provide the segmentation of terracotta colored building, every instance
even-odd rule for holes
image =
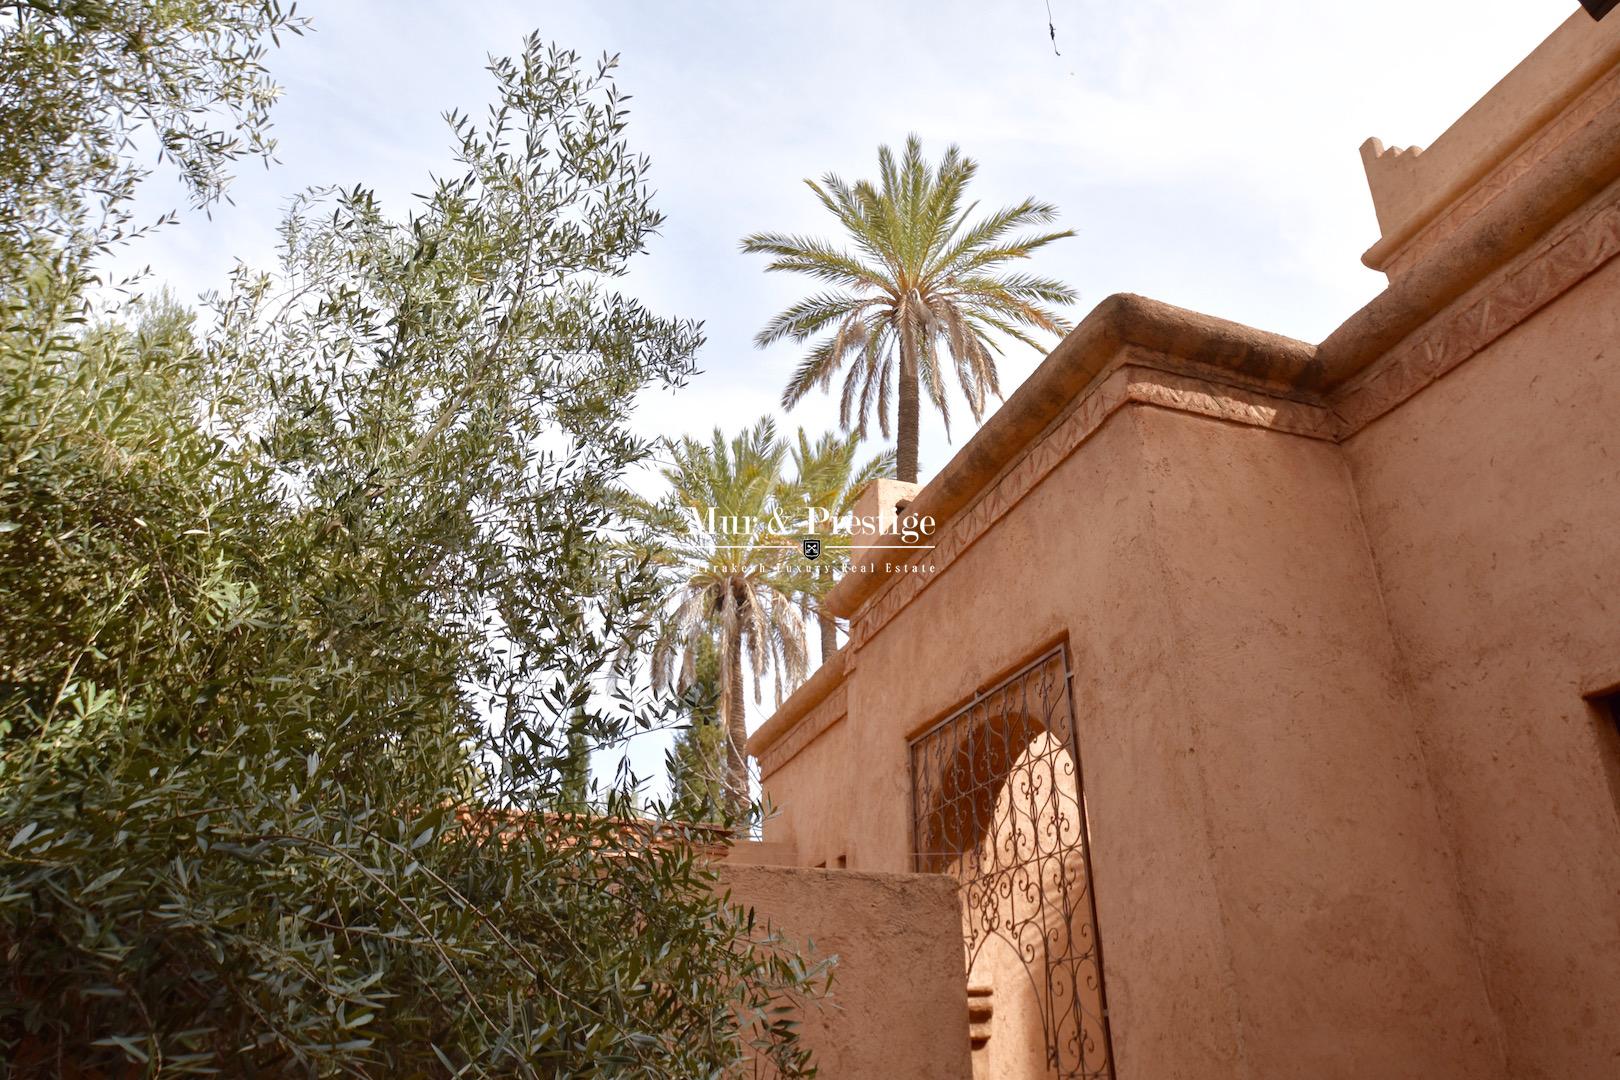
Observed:
[[[831,602],[851,623],[850,641],[749,742],[778,815],[765,828],[777,859],[808,867],[953,876],[967,975],[934,1011],[929,1039],[960,1046],[976,1077],[1612,1079],[1620,1069],[1620,537],[1620,15],[1597,21],[1580,11],[1426,150],[1362,147],[1382,235],[1365,260],[1389,276],[1389,288],[1316,346],[1128,295],[1104,300],[941,471],[921,488],[879,483],[862,511],[934,518],[938,527],[911,552],[873,548],[874,572],[847,574]],[[882,925],[881,903],[844,914]]]

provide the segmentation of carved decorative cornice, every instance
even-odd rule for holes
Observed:
[[[1332,404],[1342,440],[1395,408],[1552,302],[1620,253],[1620,188],[1619,184],[1605,192],[1588,211],[1575,217],[1525,254],[1484,281],[1403,340],[1395,348],[1345,385]]]
[[[1502,195],[1524,176],[1550,156],[1556,149],[1571,141],[1581,129],[1620,104],[1620,68],[1616,68],[1597,82],[1500,166],[1407,241],[1384,267],[1391,277],[1399,276],[1431,254],[1485,207]]]
[[[891,580],[851,623],[850,642],[856,651],[944,572],[946,568],[1094,433],[1119,409],[1131,403],[1158,406],[1232,422],[1278,430],[1317,439],[1333,439],[1338,431],[1332,416],[1320,407],[1251,390],[1215,384],[1206,380],[1142,365],[1156,358],[1139,350],[1128,350],[1124,362],[1087,393],[985,492],[969,509],[945,523],[928,558],[936,568],[933,574],[904,574]]]
[[[927,558],[936,567],[932,574],[901,574],[890,579],[852,621],[850,639],[853,654],[945,572],[956,559],[1122,407],[1131,404],[1151,405],[1316,439],[1340,442],[1396,407],[1536,313],[1620,253],[1620,188],[1619,184],[1532,249],[1470,291],[1349,382],[1323,406],[1164,369],[1178,366],[1175,360],[1130,347],[1118,367],[1087,391],[1070,411],[1048,429],[969,508],[944,523]]]

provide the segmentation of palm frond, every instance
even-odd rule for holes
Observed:
[[[798,302],[776,315],[755,337],[755,345],[763,347],[785,338],[803,341],[819,332],[833,322],[857,317],[880,304],[880,300],[848,293],[819,293]]]
[[[834,347],[836,339],[829,339],[818,344],[796,366],[793,375],[784,390],[782,400],[783,409],[791,409],[813,389],[825,388],[832,375],[838,370],[840,357],[836,353]]]
[[[928,271],[930,275],[951,276],[998,263],[1026,257],[1046,244],[1074,234],[1072,229],[1020,238],[1002,243],[1000,239],[1012,230],[1049,223],[1056,218],[1056,208],[1049,204],[1027,199],[1021,203],[998,210],[969,227],[958,232],[950,244],[942,246]]]
[[[932,167],[923,155],[921,139],[912,133],[898,152],[886,145],[879,147],[877,179],[848,183],[833,174],[807,184],[841,228],[850,250],[805,236],[760,232],[743,240],[744,251],[772,256],[768,269],[802,273],[847,290],[814,294],[777,314],[755,338],[762,347],[781,341],[812,342],[784,390],[783,407],[793,408],[812,389],[830,390],[834,374],[843,369],[839,420],[845,431],[863,435],[874,412],[887,438],[900,356],[915,358],[916,372],[906,371],[949,426],[949,381],[958,384],[976,421],[981,420],[988,397],[1001,395],[996,364],[1000,335],[1039,348],[1038,334],[1064,334],[1070,325],[1056,310],[1075,301],[1075,291],[1055,279],[996,271],[1006,263],[1027,259],[1050,243],[1074,235],[1073,230],[1040,230],[1057,219],[1054,205],[1029,198],[973,220],[976,205],[966,199],[978,164],[951,145]]]
[[[805,181],[825,208],[835,215],[859,249],[881,264],[884,259],[883,245],[874,228],[874,223],[868,213],[869,207],[856,188],[847,184],[834,174],[829,173],[824,176],[820,184],[810,180]]]
[[[970,300],[1013,300],[1030,304],[1066,304],[1076,299],[1074,291],[1057,280],[1028,274],[1005,273],[965,275],[957,279],[951,291],[954,298]]]
[[[741,250],[747,254],[765,254],[774,256],[773,261],[766,266],[767,271],[785,271],[802,273],[831,283],[854,288],[867,288],[882,291],[892,288],[893,283],[880,269],[862,262],[853,255],[814,238],[782,234],[760,233],[745,237],[741,242]]]

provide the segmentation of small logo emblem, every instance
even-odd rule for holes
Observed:
[[[822,542],[820,538],[812,537],[806,537],[802,539],[802,549],[804,557],[810,560],[815,560],[820,557],[821,552]]]

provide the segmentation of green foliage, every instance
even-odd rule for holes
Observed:
[[[648,451],[623,425],[633,395],[648,384],[679,385],[690,369],[698,327],[658,316],[606,287],[659,224],[606,62],[585,71],[574,54],[529,41],[522,57],[493,64],[501,103],[482,124],[451,117],[461,169],[400,220],[362,189],[306,196],[287,218],[280,269],[238,273],[203,329],[162,300],[121,321],[86,326],[85,278],[64,261],[11,261],[0,342],[0,1023],[0,1051],[13,1077],[58,1076],[60,1070],[370,1076],[718,1077],[749,1052],[801,1076],[792,1007],[822,976],[713,895],[713,874],[674,827],[630,823],[632,777],[602,793],[602,812],[551,813],[577,805],[579,752],[676,719],[679,708],[629,679],[624,665],[663,590],[653,568],[619,557],[610,500],[624,469]]]
[[[725,730],[720,721],[721,678],[718,649],[712,637],[704,637],[695,642],[692,679],[685,695],[690,707],[688,723],[680,732],[669,755],[666,768],[671,790],[669,812],[678,819],[691,822],[720,824],[723,819],[726,799],[723,773],[725,757]]]
[[[275,0],[0,0],[0,257],[11,263],[44,238],[82,253],[123,236],[129,219],[126,201],[149,169],[134,163],[130,144],[174,167],[197,205],[206,205],[225,193],[231,164],[245,156],[270,157],[275,145],[268,135],[270,109],[279,91],[263,65],[265,42],[281,33],[301,34],[307,23]]]
[[[886,145],[879,150],[880,181],[849,184],[832,174],[806,183],[843,230],[850,248],[799,235],[757,232],[741,241],[744,252],[771,255],[767,270],[802,273],[829,287],[789,307],[772,319],[755,340],[762,347],[783,339],[801,343],[816,339],[782,395],[784,408],[791,408],[813,389],[827,390],[835,373],[847,368],[839,403],[842,427],[863,434],[874,411],[886,438],[892,413],[898,411],[897,466],[900,480],[916,482],[920,393],[924,393],[949,427],[948,384],[954,377],[977,423],[991,394],[999,398],[997,334],[1037,347],[1035,332],[1063,333],[1069,326],[1050,306],[1074,301],[1074,290],[1051,278],[999,270],[1003,264],[1024,259],[1073,231],[1017,234],[1017,230],[1054,221],[1054,206],[1029,199],[969,223],[976,205],[965,201],[978,164],[951,145],[935,169],[923,158],[920,140],[913,134],[898,159]]]
[[[790,449],[795,472],[782,501],[823,510],[835,520],[853,511],[855,502],[862,490],[874,479],[894,477],[895,457],[893,450],[884,450],[858,463],[861,438],[857,433],[824,433],[813,442],[801,426]]]
[[[661,503],[636,505],[640,517],[653,531],[650,559],[665,572],[671,602],[652,648],[653,685],[684,690],[691,684],[699,649],[712,642],[719,651],[719,713],[725,757],[723,780],[729,811],[737,817],[748,802],[745,683],[751,672],[757,703],[768,672],[775,675],[776,700],[805,677],[808,659],[803,617],[793,598],[802,588],[805,572],[769,526],[785,492],[782,469],[788,453],[770,417],[762,417],[753,427],[729,439],[718,426],[708,442],[686,437],[667,445],[671,463],[661,471],[671,490]]]
[[[589,720],[588,716],[576,713],[567,731],[563,760],[559,767],[560,776],[559,789],[555,805],[558,809],[576,813],[588,810],[591,802],[590,759],[590,741],[586,731]]]
[[[828,660],[837,647],[837,619],[820,604],[837,582],[840,563],[850,555],[853,538],[835,528],[836,524],[854,511],[856,500],[871,480],[894,477],[897,462],[893,451],[883,451],[857,465],[861,436],[857,433],[838,434],[825,433],[812,443],[803,428],[799,428],[795,445],[790,447],[795,472],[781,501],[819,511],[825,533],[822,559],[805,568],[804,601],[815,607],[820,633],[822,662]]]

